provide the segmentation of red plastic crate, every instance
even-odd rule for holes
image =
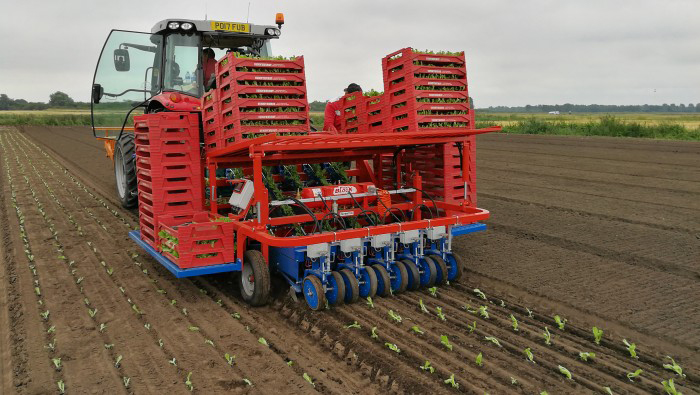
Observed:
[[[227,222],[213,222],[217,218],[207,212],[201,211],[190,214],[182,215],[163,216],[159,218],[157,238],[159,251],[179,267],[184,269],[189,268],[213,265],[231,263],[235,262],[235,244],[233,223]],[[177,243],[165,236],[167,235],[177,239]]]

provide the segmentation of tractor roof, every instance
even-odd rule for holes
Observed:
[[[174,18],[172,19],[166,19],[156,23],[151,30],[151,33],[159,33],[170,29],[168,28],[168,24],[172,22],[176,22],[180,24],[188,22],[194,25],[194,30],[201,32],[211,32],[234,33],[257,35],[261,36],[266,35],[266,29],[271,28],[275,29],[278,27],[274,25],[258,25],[247,23],[210,20],[200,20],[178,19]],[[269,38],[276,38],[274,35]]]

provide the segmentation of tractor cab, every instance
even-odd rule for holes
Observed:
[[[92,118],[93,132],[96,137],[114,139],[121,134],[125,126],[132,124],[132,116],[141,112],[176,111],[198,111],[201,97],[210,81],[203,74],[203,50],[213,50],[215,60],[232,51],[252,57],[271,57],[270,41],[279,38],[284,20],[282,14],[277,14],[276,25],[266,25],[208,20],[166,19],[155,24],[150,33],[116,30],[111,31],[104,45],[95,71],[92,89]]]

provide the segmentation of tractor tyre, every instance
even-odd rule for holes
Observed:
[[[119,199],[123,208],[132,208],[136,206],[138,202],[137,183],[135,153],[134,135],[130,133],[122,133],[121,137],[116,141],[114,151],[114,168],[118,199]]]
[[[448,269],[449,274],[448,277],[449,281],[458,282],[461,278],[465,267],[463,260],[461,256],[454,253],[448,255],[448,259],[451,261],[450,267]]]
[[[432,287],[435,283],[437,275],[437,270],[436,265],[431,257],[426,255],[421,260],[419,266],[422,271],[420,274],[421,282],[421,286],[426,287]]]
[[[325,307],[326,303],[325,295],[323,290],[323,286],[320,279],[314,275],[309,275],[304,278],[302,285],[302,291],[304,295],[306,302],[310,309],[316,311],[321,309]]]
[[[244,300],[252,306],[262,306],[268,303],[270,292],[270,281],[271,283],[269,268],[265,261],[262,252],[255,250],[247,250],[244,255],[244,259],[243,266],[240,277],[240,284],[241,294]]]
[[[404,264],[400,261],[394,261],[392,269],[392,274],[396,276],[395,280],[392,284],[392,291],[396,293],[402,293],[406,291],[408,283],[408,275],[407,270]]]
[[[376,272],[369,266],[363,266],[360,270],[360,282],[359,289],[360,297],[365,298],[370,297],[372,298],[376,296],[378,284]]]

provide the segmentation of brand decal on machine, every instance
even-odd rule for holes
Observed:
[[[349,186],[345,185],[343,186],[338,186],[334,188],[333,193],[335,195],[341,195],[351,193],[357,193],[357,189],[353,186]]]

